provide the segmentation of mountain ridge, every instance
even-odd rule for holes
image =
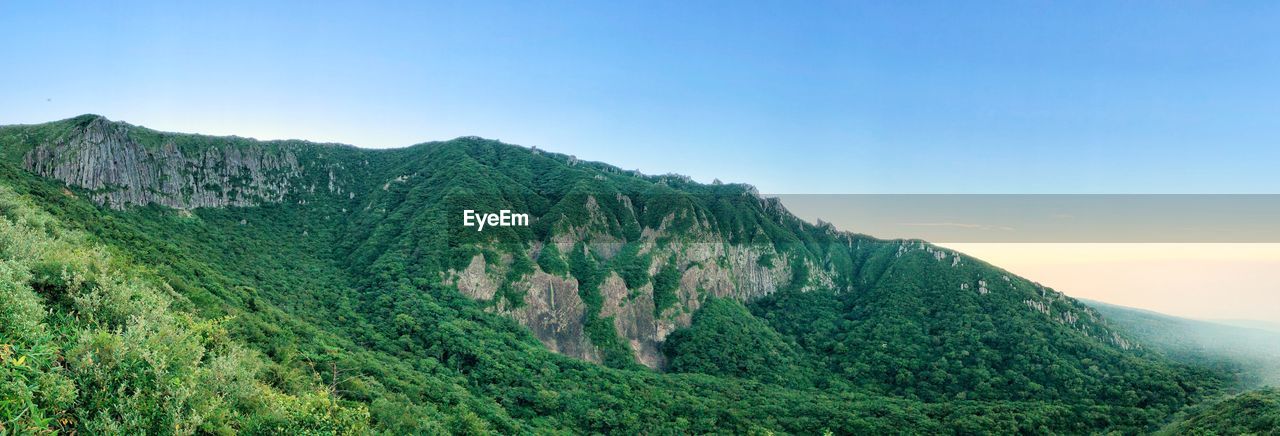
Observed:
[[[471,137],[379,151],[288,142],[297,170],[249,164],[248,177],[220,147],[247,146],[269,154],[279,151],[243,138],[154,133],[137,128],[86,141],[85,128],[101,121],[91,118],[0,129],[4,180],[42,199],[54,213],[151,265],[205,317],[237,314],[236,335],[288,368],[298,354],[368,371],[358,386],[344,385],[355,401],[369,402],[378,425],[391,426],[389,407],[426,394],[427,369],[388,369],[408,362],[468,380],[464,402],[489,428],[515,430],[543,400],[547,387],[516,389],[529,383],[549,383],[560,393],[577,382],[534,372],[518,382],[495,368],[522,371],[552,360],[593,381],[597,370],[543,357],[537,347],[620,370],[610,380],[666,369],[689,374],[659,373],[662,377],[713,377],[719,384],[754,379],[786,389],[819,389],[837,396],[859,391],[900,401],[994,407],[1001,402],[1034,402],[1047,413],[1032,429],[1149,428],[1161,418],[1144,410],[1171,411],[1214,391],[1214,382],[1197,372],[1154,357],[1088,307],[1056,291],[960,253],[916,240],[885,240],[808,223],[790,214],[778,200],[761,198],[749,185],[698,184],[683,176],[641,174],[568,156]],[[785,350],[807,381],[780,380],[778,373],[758,374],[773,358],[742,371],[695,363],[709,356],[743,354],[714,335],[684,334],[679,347],[662,346],[675,331],[723,331],[723,325],[745,325],[769,338],[767,349]],[[517,209],[533,216],[531,227],[477,231],[461,226],[458,212],[465,209]],[[112,141],[104,150],[134,150],[133,169],[111,168],[86,179],[84,154]],[[316,335],[345,357],[334,358],[277,337]],[[748,310],[724,309],[696,321],[704,302],[728,299]],[[555,415],[577,427],[627,429],[631,425]],[[181,165],[170,165],[174,152],[146,159],[148,149],[182,151]],[[927,407],[929,420],[968,420]],[[154,170],[165,177],[118,178],[111,171],[144,174]],[[147,185],[161,179],[184,179],[177,189]],[[663,379],[662,388],[678,391],[687,378]],[[131,180],[128,190],[93,180]],[[762,428],[820,430],[798,423]],[[189,150],[214,157],[191,162]],[[1070,412],[1055,408],[1058,403],[1082,405]],[[668,358],[686,363],[667,369]],[[1106,416],[1094,407],[1115,408]]]
[[[60,121],[74,126],[65,134],[36,145],[22,157],[26,169],[90,191],[94,200],[116,209],[153,203],[180,209],[255,205],[291,201],[304,206],[318,190],[340,198],[346,193],[350,211],[362,206],[355,197],[367,198],[362,209],[369,210],[395,186],[442,169],[411,163],[431,160],[442,154],[471,155],[475,147],[498,153],[529,153],[563,163],[571,169],[580,166],[648,181],[706,187],[754,197],[759,213],[754,219],[773,220],[835,240],[843,237],[848,245],[873,242],[864,236],[811,225],[790,214],[779,202],[762,198],[746,185],[699,185],[679,175],[643,176],[608,165],[472,137],[440,142],[426,142],[399,149],[369,150],[286,140],[273,142],[281,155],[268,154],[257,141],[243,142],[239,138],[163,133],[91,115]],[[700,285],[721,298],[738,292],[735,298],[744,301],[776,291],[792,279],[790,259],[778,251],[779,240],[761,244],[730,244],[721,249],[716,242],[727,239],[702,213],[686,225],[709,238],[680,246],[689,255],[683,262],[700,264],[727,257],[740,260],[726,268],[706,266],[702,277],[681,277],[680,294],[693,294]],[[651,196],[650,203],[680,198],[677,192],[648,193],[645,186],[602,192],[565,192],[562,201],[578,197],[587,213],[587,219],[571,220],[554,236],[559,253],[570,253],[579,242],[590,240],[594,249],[609,259],[621,241],[644,241],[648,250],[676,217],[676,210],[648,223],[637,222],[641,235],[625,235],[617,230],[627,215],[638,215],[632,202]],[[647,366],[658,367],[663,363],[657,346],[669,331],[687,325],[690,318],[682,315],[666,326],[643,310],[626,309],[623,297],[636,291],[620,275],[606,273],[598,285],[610,304],[603,316],[615,316],[615,324]],[[554,299],[584,307],[575,288],[581,283],[564,282],[535,270],[535,276],[517,287],[549,289],[552,296],[520,302],[538,309],[532,313],[513,313],[555,350],[564,343],[572,356],[600,361],[575,324],[570,326],[572,338],[557,334],[565,327],[556,321]],[[444,273],[465,294],[481,300],[492,300],[504,278],[487,272],[494,260],[477,253]],[[962,262],[961,254],[919,241],[902,240],[893,248],[895,259],[917,250],[955,267]],[[819,267],[820,259],[806,258],[800,261],[821,287],[834,287],[833,272]],[[510,193],[481,192],[461,201],[481,207],[509,201]],[[622,202],[613,216],[601,211],[599,196],[612,194]],[[1049,314],[1051,300],[1025,299],[1027,308]],[[983,294],[988,291],[986,278],[955,286]],[[202,151],[186,141],[206,140],[201,159],[195,160],[182,155],[181,150]],[[355,186],[360,176],[383,180],[380,190]],[[379,158],[407,163],[370,170],[369,160]],[[1118,335],[1100,333],[1122,349],[1131,346]],[[693,313],[700,295],[687,296],[683,305]],[[778,268],[757,269],[764,257],[781,263]],[[486,171],[470,178],[507,178],[502,174]],[[658,273],[659,261],[641,267],[650,275]],[[338,161],[329,154],[352,152]],[[529,183],[508,179],[502,186]],[[597,172],[588,181],[605,181]],[[140,150],[165,150],[159,156]],[[554,289],[558,284],[565,291],[556,296]],[[237,149],[250,151],[243,154],[223,151]],[[388,204],[392,209],[409,203]],[[105,154],[111,159],[94,159]],[[1068,314],[1068,321],[1080,316]],[[1000,274],[1008,282],[1008,272]]]

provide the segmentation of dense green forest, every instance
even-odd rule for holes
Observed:
[[[0,312],[0,423],[6,431],[194,433],[278,432],[419,434],[626,433],[1075,433],[1156,431],[1206,399],[1217,398],[1233,387],[1230,371],[1176,359],[1147,346],[1079,301],[980,261],[918,241],[882,240],[803,222],[744,185],[699,184],[678,176],[655,176],[474,137],[378,152],[337,145],[170,134],[129,126],[127,140],[149,159],[178,150],[191,154],[252,148],[297,159],[296,169],[225,178],[180,191],[186,198],[229,191],[253,200],[253,205],[183,208],[137,203],[113,209],[96,200],[129,187],[85,188],[31,172],[77,162],[30,162],[40,144],[82,144],[97,117],[87,116],[50,124],[0,128],[0,290],[6,301]],[[548,350],[545,334],[515,319],[539,291],[530,277],[573,285],[582,310],[575,323],[598,356],[596,363]],[[663,365],[643,365],[621,316],[677,327],[660,343]],[[470,208],[529,211],[534,225],[477,231],[458,225],[457,211]],[[476,282],[498,278],[491,297],[464,293],[457,276],[478,264]],[[221,156],[178,168],[185,177],[202,171],[230,175]],[[690,281],[711,270],[737,285],[718,294]],[[696,252],[746,246],[758,255],[743,263],[724,253],[695,260]],[[277,202],[260,188],[276,181],[289,188]],[[769,287],[740,279],[767,276]]]
[[[1273,388],[1243,393],[1212,404],[1197,407],[1189,417],[1161,431],[1162,434],[1179,435],[1280,435],[1280,392]]]
[[[89,241],[84,233],[67,227],[6,187],[0,189],[0,330],[0,433],[39,433],[45,429],[73,429],[91,434],[225,432],[239,430],[254,433],[269,433],[287,429],[298,432],[357,433],[367,430],[369,412],[364,405],[340,401],[316,373],[296,369],[279,371],[290,383],[263,384],[259,377],[266,364],[261,355],[232,338],[227,329],[228,318],[197,317],[175,305],[174,289],[142,268]]]

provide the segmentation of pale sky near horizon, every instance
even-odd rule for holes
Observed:
[[[1253,319],[1280,324],[1280,244],[1272,243],[947,243],[942,245],[979,258],[1074,297],[1145,309],[1177,316],[1206,320]]]
[[[472,135],[529,145],[651,173],[681,172],[701,181],[747,182],[771,193],[1280,193],[1280,148],[1280,2],[1032,2],[1017,1],[825,2],[367,2],[235,0],[208,4],[185,2],[0,2],[0,44],[6,65],[0,71],[0,124],[45,122],[90,112],[161,130],[267,138],[297,138],[381,148]],[[974,247],[973,254],[1073,294],[1111,302],[1194,314],[1211,312],[1255,318],[1259,308],[1275,308],[1275,274],[1214,267],[1224,260],[1194,259],[1177,265],[1148,249],[1136,249],[1110,263],[1128,268],[1109,271],[1074,261],[1083,254],[1060,247],[1022,245],[998,249]],[[1183,286],[1130,277],[1136,271],[1175,271],[1183,283],[1222,283],[1251,290],[1253,297],[1204,286]],[[1230,259],[1237,266],[1272,261],[1261,252],[1256,259]],[[1188,307],[1161,305],[1175,296]],[[1214,307],[1208,295],[1229,295]]]

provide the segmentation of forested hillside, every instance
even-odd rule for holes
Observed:
[[[619,432],[624,433],[809,433],[1138,432],[1158,429],[1186,406],[1220,394],[1229,375],[1152,352],[1090,308],[1053,290],[970,257],[920,241],[884,240],[803,222],[747,185],[699,184],[678,175],[653,176],[481,138],[463,138],[391,150],[365,150],[342,145],[174,134],[84,116],[44,125],[0,127],[0,184],[13,206],[0,209],[5,225],[19,226],[38,215],[44,223],[12,234],[73,243],[108,259],[65,268],[0,246],[13,273],[0,274],[0,288],[16,296],[5,315],[59,334],[32,335],[32,328],[2,328],[3,388],[23,393],[0,405],[5,427],[164,433],[268,430],[272,425],[326,432],[465,433]],[[119,364],[120,359],[85,358],[90,343],[113,335],[139,341],[132,352],[147,356],[180,353],[174,363]],[[532,226],[477,230],[460,225],[463,209],[518,211],[532,216]],[[128,415],[97,390],[135,376],[148,382],[120,391],[160,405],[143,416]],[[242,391],[181,395],[210,402],[191,407],[172,399],[171,389],[230,389],[198,382],[233,369]],[[156,323],[116,313],[97,301],[145,302]],[[149,289],[147,298],[103,297],[104,282]],[[128,333],[133,322],[175,329],[154,341]]]
[[[316,372],[274,365],[228,332],[226,317],[198,317],[183,309],[187,299],[147,270],[91,241],[84,233],[68,228],[5,186],[0,188],[0,321],[0,434],[36,434],[51,429],[76,430],[92,434],[221,432],[239,430],[263,434],[279,431],[358,433],[368,429],[367,406],[339,400]],[[285,382],[267,385],[261,379],[269,373]]]

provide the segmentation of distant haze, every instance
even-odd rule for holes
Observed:
[[[1067,295],[1196,319],[1247,319],[1280,322],[1280,244],[1161,243],[1147,244],[995,243],[955,243],[947,246],[977,257],[1063,292]]]
[[[1280,321],[1280,227],[1280,196],[1192,195],[804,195],[777,195],[792,213],[812,222],[826,221],[841,229],[882,238],[923,239],[961,251],[1073,296],[1195,319]]]
[[[821,207],[822,202],[788,202],[788,198],[812,199],[808,196],[780,196],[793,213],[813,223],[820,219],[832,223],[839,229],[884,238],[923,238],[930,234],[946,236],[969,236],[960,242],[931,241],[976,257],[1069,295],[1124,306],[1146,309],[1171,315],[1199,319],[1257,320],[1280,323],[1280,243],[1164,242],[1138,243],[1092,242],[984,242],[980,236],[989,231],[1002,233],[1006,230],[988,224],[950,223],[952,228],[944,232],[930,226],[891,226],[879,221],[862,227],[855,218],[864,215],[843,213],[845,209]],[[1095,234],[1084,234],[1082,240],[1095,240],[1088,236],[1114,236],[1105,231]],[[892,216],[903,212],[882,212],[870,215]],[[1008,216],[1019,215],[1015,209],[1000,212]],[[1151,235],[1142,240],[1159,240]]]

